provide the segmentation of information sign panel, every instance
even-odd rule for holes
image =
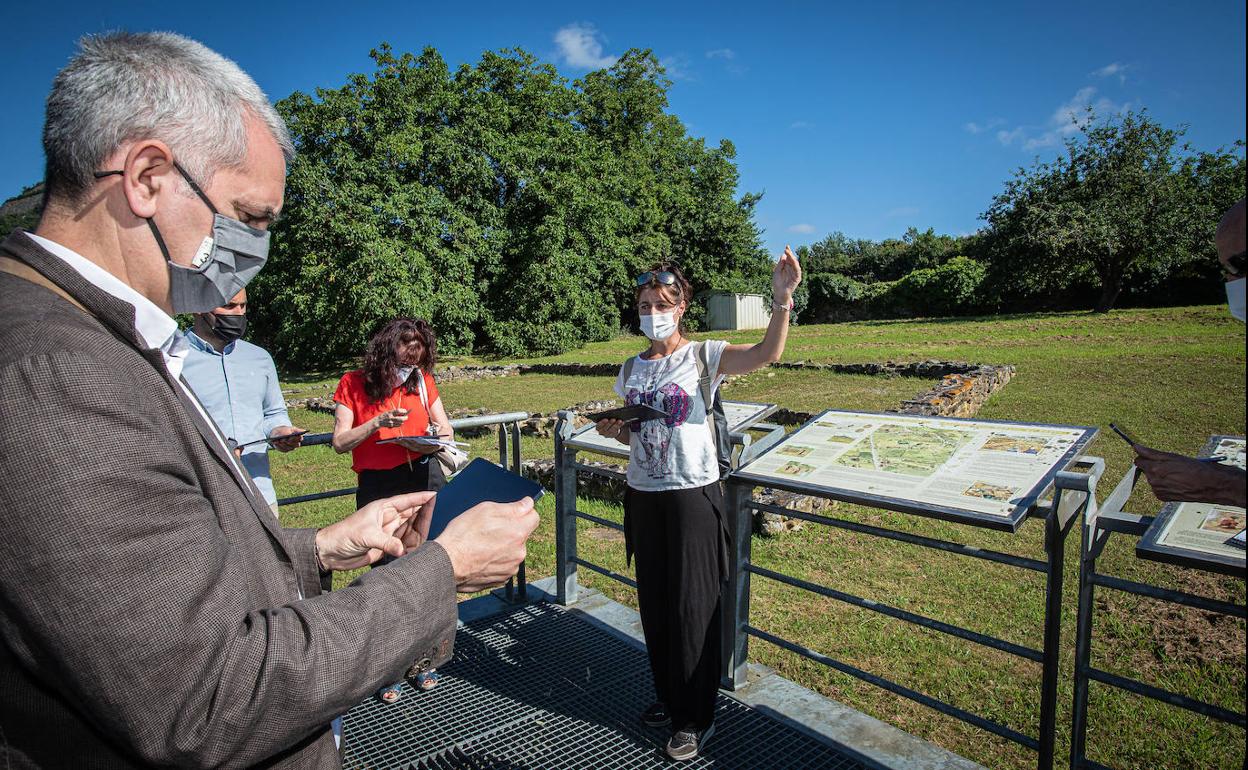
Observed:
[[[1243,576],[1246,572],[1245,550],[1227,542],[1245,529],[1246,509],[1235,506],[1188,502],[1172,502],[1166,504],[1137,544],[1137,556],[1221,573]],[[1210,438],[1200,453],[1199,457],[1217,457],[1223,463],[1245,469],[1245,437],[1216,435]]]
[[[829,410],[812,419],[785,439],[734,473],[734,477],[768,486],[1014,532],[1057,474],[1080,455],[1097,432],[1096,428]]]

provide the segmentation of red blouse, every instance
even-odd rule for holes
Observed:
[[[334,401],[350,409],[353,414],[353,428],[366,423],[377,415],[400,407],[408,410],[408,418],[402,425],[394,428],[383,427],[374,432],[352,450],[352,469],[358,473],[363,470],[388,470],[421,456],[396,444],[378,444],[378,440],[406,436],[424,436],[431,418],[421,403],[419,392],[409,394],[400,385],[379,402],[371,401],[365,392],[363,370],[347,372],[341,379],[334,394]],[[439,392],[432,376],[428,373],[423,373],[429,403],[433,404],[439,397]]]

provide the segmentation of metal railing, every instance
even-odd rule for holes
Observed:
[[[1154,517],[1132,514],[1121,510],[1130,497],[1140,470],[1133,466],[1111,493],[1099,511],[1094,507],[1085,512],[1081,545],[1075,664],[1070,763],[1071,770],[1110,770],[1105,766],[1086,757],[1089,684],[1093,681],[1146,698],[1158,701],[1229,724],[1246,728],[1246,714],[1228,709],[1133,679],[1096,668],[1090,664],[1094,608],[1094,588],[1098,586],[1241,619],[1248,617],[1248,607],[1099,573],[1095,563],[1114,533],[1142,537],[1153,522]],[[1203,569],[1199,564],[1187,564],[1190,568]]]
[[[498,425],[498,441],[499,463],[503,468],[518,474],[522,473],[520,424],[531,416],[526,412],[510,412],[477,416],[450,420],[450,425],[455,431]],[[283,498],[277,501],[279,507],[356,494],[357,486]],[[508,601],[513,601],[517,592],[521,601],[527,598],[526,564],[522,560],[515,578],[508,581],[505,587],[505,596]],[[318,433],[304,435],[301,447],[331,445],[333,433]]]
[[[1043,520],[1045,559],[1035,559],[754,501],[751,495],[755,482],[744,482],[728,477],[726,505],[734,551],[730,560],[729,581],[723,597],[727,667],[722,684],[733,690],[746,684],[749,637],[757,638],[960,720],[1037,752],[1037,768],[1048,770],[1053,767],[1055,750],[1061,611],[1065,541],[1073,523],[1090,506],[1095,508],[1095,486],[1105,466],[1100,458],[1088,457],[1072,462],[1069,468],[1082,467],[1086,472],[1059,471],[1054,481],[1052,502],[1036,505],[1027,517]],[[1045,574],[1046,588],[1042,649],[1034,649],[755,565],[750,560],[753,512],[768,511],[812,523]],[[1032,736],[750,625],[749,618],[751,576],[768,579],[1041,664],[1042,670],[1038,735]],[[576,525],[578,518],[621,532],[623,526],[577,509],[577,474],[622,477],[621,473],[577,462],[578,447],[566,443],[572,436],[572,416],[563,412],[556,432],[556,537],[557,600],[563,605],[576,600],[578,566],[635,588],[634,580],[578,556]],[[739,461],[742,465],[785,437],[782,427],[757,425],[774,430],[755,443],[746,435],[734,434],[734,442],[741,446]],[[836,500],[832,493],[801,492]]]

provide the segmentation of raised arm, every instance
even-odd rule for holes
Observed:
[[[779,360],[784,351],[791,312],[792,296],[801,280],[801,269],[796,256],[787,245],[784,253],[776,263],[772,280],[772,309],[771,320],[763,340],[753,345],[746,344],[730,345],[723,351],[719,366],[719,374],[744,374],[758,369],[768,364]]]

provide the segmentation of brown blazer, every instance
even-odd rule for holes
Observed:
[[[35,269],[75,300],[5,271],[0,275],[0,768],[128,768],[149,766],[330,768],[341,765],[328,724],[381,685],[398,680],[414,659],[434,666],[449,658],[455,633],[456,597],[451,565],[443,548],[432,543],[385,567],[369,571],[344,590],[323,594],[313,555],[314,530],[282,529],[249,478],[240,474],[166,370],[158,350],[144,350],[134,327],[134,307],[103,292],[19,231],[0,244],[0,253]]]

